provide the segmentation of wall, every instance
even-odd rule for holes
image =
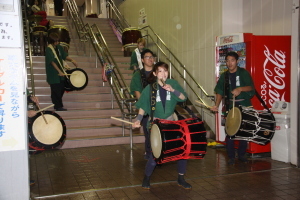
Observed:
[[[148,22],[175,54],[186,66],[209,94],[213,94],[213,90],[215,85],[215,71],[214,67],[215,59],[215,37],[219,35],[236,32],[251,32],[257,35],[291,35],[291,14],[292,0],[209,0],[191,0],[187,1],[177,0],[153,0],[149,1],[143,0],[126,0],[120,6],[120,10],[124,15],[127,21],[133,26],[138,26],[139,10],[145,8]],[[204,117],[209,126],[214,130],[214,115],[207,111]]]
[[[221,34],[222,15],[221,0],[215,0],[211,1],[203,0],[191,0],[187,1],[177,0],[153,0],[149,1],[143,0],[125,0],[120,6],[120,11],[124,14],[126,19],[132,26],[138,27],[139,10],[145,7],[145,12],[147,16],[148,23],[158,34],[192,74],[200,84],[205,86],[204,88],[208,93],[213,95],[213,91],[215,84],[214,73],[215,41],[215,37]],[[204,118],[211,127],[214,128],[214,115],[205,109],[206,112]],[[201,92],[196,87],[195,90]],[[188,90],[187,94],[191,94]]]

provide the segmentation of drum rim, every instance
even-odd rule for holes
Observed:
[[[241,126],[242,119],[242,115],[241,111],[239,107],[235,107],[233,108],[229,111],[227,116],[226,118],[225,127],[225,131],[227,135],[232,136],[236,135],[238,132]],[[235,130],[235,133],[234,134],[230,133],[229,132],[227,123],[229,123],[231,115],[231,112],[234,112],[235,118],[238,118],[240,120],[240,124],[237,126],[236,127],[234,130]],[[235,112],[236,109],[239,112]]]
[[[130,28],[125,28],[123,31],[123,33],[127,31],[133,30],[138,31],[139,31],[141,30],[136,27],[128,27]]]
[[[49,29],[49,30],[54,29],[55,29],[59,28],[64,29],[68,31],[68,30],[65,26],[59,25],[53,25],[55,26],[51,26]]]
[[[150,138],[150,142],[153,155],[156,159],[159,159],[161,157],[162,153],[162,142],[161,133],[158,125],[157,124],[153,124],[151,128]],[[154,149],[152,145],[154,145],[154,141],[152,140],[156,139],[156,140],[157,145],[154,147],[158,149]],[[154,138],[155,134],[159,136],[156,138]],[[152,132],[154,131],[157,130],[157,132],[156,133]],[[159,135],[157,134],[160,133]]]
[[[37,113],[34,117],[30,118],[28,118],[28,128],[29,142],[32,143],[36,143],[38,147],[39,146],[43,146],[44,149],[52,149],[57,147],[62,144],[66,137],[66,126],[64,120],[61,118],[62,117],[53,111],[43,111],[42,113],[44,114],[49,114],[53,115],[58,118],[62,125],[63,132],[60,138],[56,143],[49,145],[44,144],[37,140],[37,139],[34,135],[32,130],[33,128],[34,121],[39,117],[41,116],[41,113],[39,113]]]

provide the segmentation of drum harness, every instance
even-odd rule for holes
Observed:
[[[60,61],[60,58],[59,60],[58,55],[60,55],[59,51],[57,50],[59,49],[54,49],[52,45],[53,44],[49,44],[48,46],[52,51],[59,64],[61,69],[64,73],[65,74],[66,74],[66,70],[65,72],[64,67]],[[69,78],[67,75],[66,77],[69,79]]]

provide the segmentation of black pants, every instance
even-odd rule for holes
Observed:
[[[150,140],[150,136],[147,125],[148,125],[149,115],[147,115],[143,117],[142,122],[143,130],[145,138],[145,151],[149,156],[151,153]]]
[[[61,82],[56,84],[50,84],[51,92],[51,98],[52,102],[54,105],[54,109],[62,108],[63,107],[62,98],[64,94],[65,90],[64,85],[64,80],[61,80]]]
[[[226,140],[226,145],[228,156],[230,159],[234,159],[235,157],[235,151],[234,144],[234,140],[230,139],[227,135]],[[237,150],[238,156],[238,158],[243,158],[245,155],[247,148],[247,141],[243,140],[239,140],[239,145]]]
[[[62,12],[63,6],[62,0],[54,0],[54,7],[55,11],[57,14],[57,16],[62,16],[63,10]]]

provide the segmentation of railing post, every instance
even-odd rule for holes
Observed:
[[[132,130],[132,126],[130,123],[130,147],[132,150],[133,146],[133,135]],[[130,100],[129,105],[129,107],[130,113],[132,112],[132,103]],[[129,121],[132,122],[132,116],[131,113],[129,117]]]
[[[114,97],[112,88],[113,86],[113,82],[112,77],[110,77],[111,85],[111,108],[113,109],[114,108],[113,101]]]
[[[122,132],[123,138],[125,135],[125,124],[126,123],[122,122]],[[124,110],[124,100],[120,103],[123,103],[121,104],[122,106],[122,110]],[[125,119],[124,114],[123,112],[122,114],[122,119],[124,120]]]
[[[184,64],[184,69],[183,73],[184,77],[184,91],[186,91],[186,71],[185,66]]]

